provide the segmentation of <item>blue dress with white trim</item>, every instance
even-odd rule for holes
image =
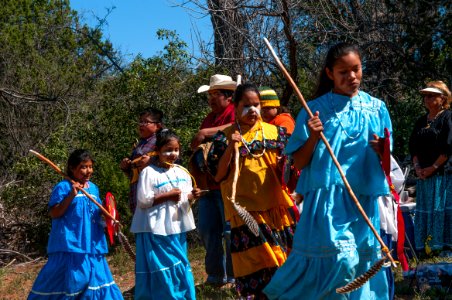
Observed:
[[[345,285],[368,270],[381,256],[380,245],[353,202],[331,157],[323,142],[319,140],[310,162],[302,171],[297,186],[296,191],[304,196],[303,209],[295,234],[293,248],[286,262],[276,273],[264,291],[270,299],[388,299],[388,286],[385,273],[380,271],[361,288],[349,294],[337,294],[335,290]],[[360,203],[378,232],[380,224],[377,197],[388,194],[389,190],[377,155],[369,144],[375,134],[383,137],[385,127],[392,131],[389,114],[383,102],[361,91],[355,97],[351,98],[330,92],[308,103],[312,112],[319,111],[319,115],[324,127],[323,132],[340,164],[345,175]],[[309,134],[307,123],[309,116],[303,109],[298,116],[295,130],[286,147],[286,153],[294,153],[307,141]]]
[[[100,209],[86,197],[80,190],[67,209],[63,216],[52,219],[52,225],[48,245],[48,261],[42,269],[34,283],[28,299],[123,299],[121,292],[113,278],[105,258],[108,249],[104,231],[104,222],[102,218]],[[54,187],[49,203],[49,209],[65,199],[71,191],[72,185],[69,181],[63,180]],[[99,203],[102,203],[97,185],[88,181],[88,187],[84,189]]]

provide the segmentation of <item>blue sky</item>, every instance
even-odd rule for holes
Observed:
[[[157,39],[156,30],[161,29],[175,30],[179,35],[181,39],[189,45],[189,52],[195,55],[199,54],[198,45],[199,38],[207,42],[212,39],[212,30],[209,16],[203,16],[175,5],[182,0],[70,0],[71,8],[78,12],[82,21],[92,27],[98,24],[96,17],[102,19],[108,14],[108,9],[112,9],[107,18],[108,24],[103,26],[104,37],[108,38],[113,43],[114,47],[126,55],[127,60],[131,60],[135,56],[141,53],[143,57],[147,58],[158,54],[163,48],[166,43]]]

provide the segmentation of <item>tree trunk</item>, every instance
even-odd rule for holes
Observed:
[[[237,7],[237,0],[208,0],[208,6],[213,27],[214,35],[215,70],[219,72],[226,72],[233,77],[243,73],[244,59],[243,54],[245,25],[244,24],[244,19]]]

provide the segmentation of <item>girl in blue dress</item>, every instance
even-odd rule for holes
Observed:
[[[200,188],[193,189],[190,175],[180,167],[173,164],[179,158],[180,141],[178,136],[167,128],[157,133],[156,147],[157,155],[150,164],[142,170],[139,176],[137,191],[137,206],[132,220],[131,231],[135,234],[136,240],[135,299],[151,300],[180,299],[196,300],[194,280],[187,254],[187,232],[196,228],[191,208],[191,202],[200,195]]]
[[[384,136],[384,127],[392,131],[391,123],[385,103],[358,89],[362,78],[361,54],[356,46],[342,43],[331,48],[328,53],[314,100],[307,103],[314,113],[311,119],[304,109],[298,115],[295,130],[286,147],[286,152],[294,156],[296,167],[303,170],[297,185],[296,191],[304,196],[303,210],[295,234],[293,249],[286,262],[276,273],[264,291],[270,299],[388,299],[388,285],[385,273],[380,271],[362,287],[348,294],[337,294],[335,289],[345,285],[367,271],[381,256],[380,245],[351,198],[335,165],[323,142],[319,142],[320,132],[324,133],[354,192],[378,233],[380,225],[377,197],[388,194],[389,190],[380,164],[378,136]]]
[[[121,292],[113,278],[105,257],[108,251],[104,230],[105,223],[102,217],[100,209],[78,189],[82,188],[95,199],[98,203],[102,202],[99,196],[99,188],[89,180],[93,172],[93,160],[89,152],[79,148],[70,154],[67,164],[67,174],[73,181],[65,180],[58,183],[53,189],[48,206],[52,220],[52,226],[48,243],[48,260],[38,275],[27,299],[96,299],[100,300],[109,299],[123,299]]]

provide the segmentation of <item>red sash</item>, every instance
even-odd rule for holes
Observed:
[[[394,186],[390,177],[391,166],[390,151],[390,135],[389,130],[385,127],[385,134],[383,151],[382,160],[382,167],[384,171],[392,195],[397,204],[397,227],[398,231],[397,246],[396,248],[397,252],[397,256],[400,263],[403,271],[408,271],[409,269],[408,261],[407,261],[404,250],[405,238],[405,228],[403,216],[400,207],[400,198]]]

